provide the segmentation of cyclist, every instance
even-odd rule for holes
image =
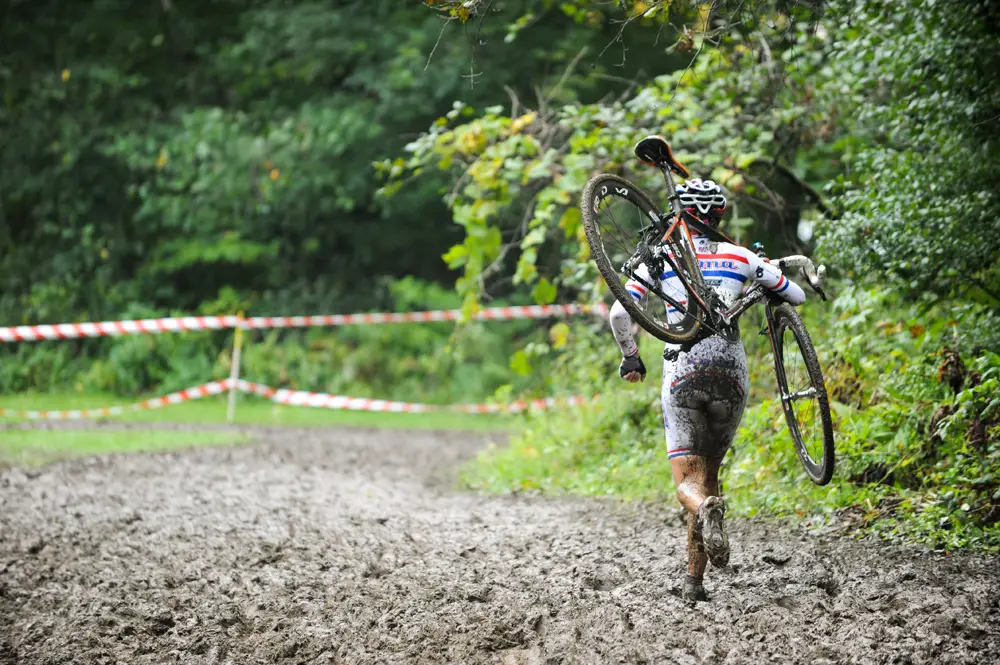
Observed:
[[[682,595],[688,600],[708,600],[702,581],[708,560],[716,567],[725,567],[729,560],[729,542],[722,520],[726,510],[718,478],[719,468],[742,418],[749,386],[745,352],[738,335],[711,334],[684,346],[672,344],[665,345],[661,401],[668,455],[679,501],[688,512],[688,569]],[[727,243],[717,243],[692,231],[702,274],[726,306],[732,305],[741,295],[748,281],[758,282],[795,306],[805,301],[804,290],[784,276],[779,269],[745,248]],[[717,226],[726,208],[726,198],[716,182],[694,178],[676,187],[681,209],[710,226]],[[632,334],[632,319],[621,304],[615,301],[610,313],[611,329],[623,355],[618,372],[629,383],[644,380],[647,372]],[[638,277],[686,305],[686,291],[670,270],[651,280],[645,264],[637,270]],[[639,281],[631,280],[625,285],[628,292],[645,307],[648,291]],[[671,323],[682,315],[668,304],[667,319]]]

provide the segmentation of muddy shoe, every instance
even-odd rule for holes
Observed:
[[[730,555],[728,537],[724,529],[723,520],[725,512],[725,503],[721,497],[711,496],[706,499],[698,509],[698,530],[704,550],[713,566],[718,568],[722,568],[728,565]]]
[[[682,592],[682,596],[685,600],[692,601],[707,601],[708,597],[703,585],[702,579],[694,577],[689,574],[685,576]]]

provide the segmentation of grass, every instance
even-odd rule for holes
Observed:
[[[511,416],[487,414],[437,413],[373,413],[280,405],[254,396],[240,396],[237,400],[236,414],[232,424],[301,427],[327,427],[342,426],[386,428],[500,430],[516,427],[519,419]],[[128,413],[108,419],[119,422],[166,422],[192,424],[226,424],[226,396],[216,396],[156,409]],[[140,401],[141,397],[129,399],[107,394],[21,394],[0,397],[0,409],[25,410],[64,410],[103,407]],[[9,417],[0,418],[0,422],[18,422],[24,419]]]
[[[230,445],[249,441],[249,436],[234,433],[150,430],[51,430],[9,429],[0,431],[0,468],[7,466],[32,467],[78,457],[115,453],[146,452],[176,449],[195,446]]]
[[[76,457],[123,452],[147,452],[197,446],[223,445],[243,442],[250,439],[245,435],[223,432],[144,430],[0,429],[0,468],[7,466],[32,467]],[[254,396],[239,396],[233,425],[304,427],[358,427],[495,431],[518,428],[521,418],[490,414],[435,413],[372,413],[280,405]],[[129,413],[101,420],[113,422],[149,423],[179,423],[195,425],[226,424],[227,400],[226,396],[216,396],[170,406]],[[97,408],[135,402],[144,398],[126,399],[108,394],[20,394],[0,397],[0,409],[23,410],[65,410]],[[32,422],[22,418],[2,417],[0,424]]]

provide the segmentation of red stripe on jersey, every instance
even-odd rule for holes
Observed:
[[[723,253],[725,254],[708,254],[699,253],[697,258],[716,259],[731,259],[747,264],[750,262],[745,257],[735,254]]]

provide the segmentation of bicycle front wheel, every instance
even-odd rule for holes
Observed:
[[[681,311],[649,290],[644,304],[632,296],[625,287],[630,277],[620,269],[645,242],[643,231],[660,218],[660,212],[645,193],[629,181],[614,175],[602,174],[592,178],[584,189],[581,201],[582,220],[594,262],[613,295],[623,306],[635,322],[650,334],[664,342],[680,344],[690,341],[699,334],[704,315],[687,292],[668,294],[686,310]],[[690,283],[699,284],[703,283],[693,243],[677,232],[667,239],[666,245],[674,262]],[[652,275],[650,281],[658,290],[661,284],[660,275]]]
[[[802,319],[790,304],[784,303],[773,309],[775,366],[783,411],[799,458],[811,480],[818,485],[825,485],[830,482],[834,470],[835,458],[833,427],[828,396],[816,352]]]

